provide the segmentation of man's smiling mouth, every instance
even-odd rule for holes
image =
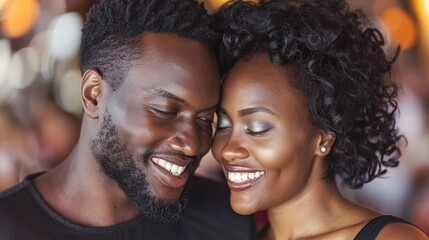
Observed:
[[[177,177],[181,175],[184,171],[186,169],[187,165],[183,166],[180,166],[170,162],[164,159],[154,157],[150,159],[159,166],[165,169],[171,173],[172,175]]]

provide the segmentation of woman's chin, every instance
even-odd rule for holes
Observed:
[[[242,215],[250,215],[255,213],[260,210],[256,208],[255,207],[255,206],[248,204],[250,203],[242,202],[235,202],[231,201],[231,206],[235,213]]]

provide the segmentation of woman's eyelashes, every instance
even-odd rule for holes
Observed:
[[[225,117],[217,115],[219,116],[217,123],[217,130],[222,130],[232,127],[231,122]]]
[[[247,124],[245,127],[245,132],[250,135],[253,136],[262,136],[269,132],[273,127],[272,125],[263,123],[257,123],[259,122],[255,123]]]
[[[256,122],[252,122],[244,125],[244,129],[246,134],[253,136],[262,136],[264,135],[274,128],[272,124]],[[224,117],[219,117],[217,124],[217,130],[220,131],[227,129],[234,127],[233,126],[231,122],[228,118]]]

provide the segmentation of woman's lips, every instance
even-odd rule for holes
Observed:
[[[233,191],[242,191],[247,189],[255,185],[261,179],[262,179],[265,174],[265,172],[260,170],[254,171],[230,171],[226,171],[228,183],[229,188]]]

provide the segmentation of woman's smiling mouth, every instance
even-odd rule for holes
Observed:
[[[229,188],[233,191],[242,191],[247,189],[253,186],[258,183],[260,179],[262,179],[265,175],[265,171],[259,170],[252,170],[247,168],[235,166],[225,166],[225,172],[227,177],[228,183]]]

